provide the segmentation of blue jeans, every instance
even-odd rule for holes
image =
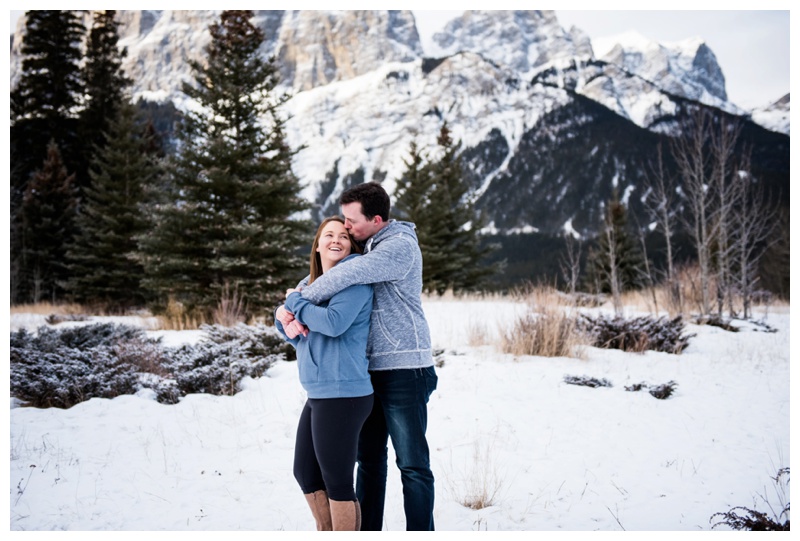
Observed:
[[[395,451],[397,467],[401,470],[407,531],[434,531],[433,509],[434,503],[434,478],[430,468],[429,449],[425,435],[427,426],[427,402],[438,381],[434,367],[429,368],[370,371],[374,394],[373,410],[363,426],[359,437],[356,494],[361,506],[362,520],[362,530],[382,531],[388,460],[388,438],[390,437]]]

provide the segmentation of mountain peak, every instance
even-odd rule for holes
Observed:
[[[631,30],[616,35],[592,39],[592,45],[598,57],[603,57],[610,54],[616,48],[631,50],[646,51],[646,50],[659,47],[658,42],[650,39],[635,30]]]
[[[496,63],[526,74],[556,59],[591,56],[591,45],[586,35],[580,32],[567,32],[559,24],[553,11],[525,10],[505,11],[465,11],[461,16],[449,21],[443,30],[434,34],[433,41],[445,54],[449,55],[461,51],[477,52]]]
[[[632,31],[602,40],[599,47],[595,41],[596,50],[607,50],[600,58],[604,61],[615,64],[627,71],[655,84],[664,91],[733,112],[741,112],[728,102],[725,87],[725,78],[713,52],[701,38],[691,38],[673,43],[659,43]]]

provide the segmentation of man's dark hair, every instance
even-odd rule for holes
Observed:
[[[381,216],[384,222],[389,221],[390,204],[391,205],[389,196],[383,187],[377,182],[370,182],[357,185],[348,189],[341,194],[340,201],[340,205],[356,202],[361,203],[362,209],[362,213],[366,218],[371,219],[375,216]]]

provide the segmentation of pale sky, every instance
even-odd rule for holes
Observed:
[[[759,2],[727,2],[726,7],[735,9],[712,11],[685,8],[701,8],[712,3],[705,0],[682,2],[676,0],[669,4],[684,8],[669,11],[655,10],[619,10],[589,11],[576,8],[555,11],[559,22],[567,29],[574,25],[586,32],[592,40],[598,55],[609,37],[629,31],[636,31],[645,37],[662,43],[679,41],[695,37],[703,38],[715,54],[724,74],[729,101],[745,109],[767,105],[789,92],[790,84],[789,60],[790,10],[787,1],[763,0]],[[427,51],[430,46],[430,36],[452,18],[460,15],[462,11],[440,10],[413,10],[423,44]],[[491,2],[493,8],[519,8],[523,2]],[[292,2],[292,8],[318,8],[315,2]],[[17,17],[23,11],[11,11],[10,27],[13,33]],[[445,3],[411,1],[410,4],[431,7]],[[461,0],[464,8],[476,8],[481,2]],[[571,8],[586,3],[562,1],[558,3]],[[764,9],[763,11],[744,11],[736,8],[746,6]],[[343,6],[349,8],[378,7],[372,4]],[[345,4],[361,4],[361,2],[345,2]]]

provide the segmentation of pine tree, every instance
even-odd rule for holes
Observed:
[[[408,159],[403,161],[407,168],[402,176],[397,180],[394,195],[393,213],[400,219],[410,221],[415,224],[419,243],[422,246],[428,246],[430,242],[428,237],[432,227],[430,222],[431,196],[432,186],[431,169],[426,162],[426,156],[418,147],[416,141],[411,141]]]
[[[71,273],[67,289],[74,300],[87,304],[101,304],[106,310],[117,311],[144,305],[145,297],[140,282],[143,271],[141,264],[132,259],[137,250],[136,238],[147,230],[148,222],[142,211],[146,187],[152,185],[158,173],[158,169],[147,149],[150,137],[142,134],[144,130],[137,120],[135,106],[129,102],[123,102],[108,130],[108,140],[95,157],[90,170],[91,184],[85,191],[85,197],[76,221],[79,232],[67,255]]]
[[[83,91],[79,66],[82,57],[81,46],[85,30],[76,11],[33,10],[26,12],[26,27],[21,50],[23,60],[20,80],[11,93],[12,151],[11,157],[16,175],[14,185],[22,194],[27,177],[44,161],[50,140],[54,141],[64,155],[73,154],[78,147],[77,138],[77,110]]]
[[[640,288],[642,284],[643,257],[635,237],[630,231],[628,221],[628,213],[626,205],[620,201],[615,191],[613,199],[608,203],[603,226],[596,245],[589,253],[589,278],[600,293],[613,293],[612,275],[616,277],[620,292]]]
[[[12,303],[27,300],[33,295],[32,284],[26,277],[31,277],[35,269],[27,268],[23,252],[22,209],[23,199],[32,175],[48,157],[48,144],[52,140],[62,154],[66,169],[75,173],[79,162],[80,147],[77,135],[77,111],[83,90],[80,76],[81,44],[85,30],[76,11],[33,10],[26,12],[26,26],[21,52],[23,59],[20,80],[11,93],[11,124],[10,137],[11,193],[10,201],[11,233]]]
[[[106,144],[106,133],[126,98],[126,91],[131,82],[122,69],[122,64],[128,50],[119,48],[118,23],[115,19],[116,11],[110,10],[93,11],[93,23],[88,36],[85,59],[82,74],[85,87],[85,103],[80,115],[79,131],[82,148],[82,162],[78,171],[78,182],[81,187],[85,187],[90,181],[87,169],[94,156]]]
[[[251,11],[224,11],[219,21],[210,27],[212,42],[207,46],[205,63],[192,62],[196,85],[185,84],[183,92],[200,107],[186,111],[178,130],[179,150],[170,168],[169,189],[170,202],[155,208],[152,233],[139,238],[146,274],[143,285],[159,295],[162,303],[171,297],[199,315],[208,315],[220,299],[226,286],[237,289],[252,315],[273,307],[286,288],[294,285],[305,264],[297,249],[308,241],[309,223],[292,217],[309,206],[299,196],[299,182],[290,169],[293,153],[285,142],[284,125],[278,110],[287,97],[272,97],[279,73],[271,60],[265,61],[258,53],[264,38],[263,32],[250,23]],[[267,132],[260,122],[265,118],[272,123]]]
[[[482,261],[495,246],[481,246],[480,231],[484,224],[471,199],[458,154],[460,145],[453,142],[448,126],[444,122],[437,139],[440,156],[438,160],[423,165],[424,157],[418,152],[415,142],[411,145],[410,160],[406,162],[407,170],[398,182],[397,200],[399,205],[399,211],[416,224],[420,246],[423,256],[423,286],[426,290],[441,294],[451,287],[454,291],[475,290],[483,286],[487,278],[500,270],[501,264],[486,265]]]
[[[27,286],[28,295],[25,300],[37,302],[45,298],[53,302],[63,297],[63,284],[68,277],[68,270],[65,265],[66,248],[74,234],[74,222],[77,203],[77,193],[75,187],[75,174],[68,174],[62,160],[61,153],[54,141],[48,147],[47,157],[41,168],[33,174],[25,192],[21,206],[22,228],[22,258],[25,274],[20,277]]]

